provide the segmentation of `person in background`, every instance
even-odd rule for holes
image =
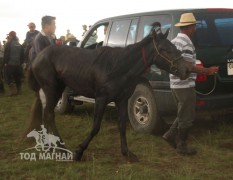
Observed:
[[[187,141],[190,130],[193,122],[195,118],[195,112],[196,98],[195,85],[196,73],[211,75],[215,75],[218,71],[218,67],[212,67],[208,68],[200,67],[195,66],[196,60],[196,55],[195,48],[191,40],[195,31],[195,27],[197,22],[193,14],[191,13],[185,13],[181,15],[180,22],[174,25],[180,28],[180,32],[172,41],[172,42],[182,54],[185,59],[193,64],[193,70],[195,73],[191,73],[189,77],[185,80],[180,80],[180,78],[174,75],[170,74],[170,87],[178,109],[177,112],[177,116],[174,122],[171,126],[169,130],[162,137],[174,148],[175,148],[178,153],[182,155],[192,155],[196,154],[196,149],[187,147]],[[176,137],[178,141],[176,143]]]
[[[72,46],[76,47],[77,45],[77,40],[75,36],[71,33],[69,29],[68,28],[66,36],[66,40],[64,44],[71,46]]]
[[[40,31],[36,30],[36,25],[32,22],[31,22],[27,25],[29,29],[29,30],[26,34],[26,38],[24,42],[25,51],[24,52],[24,63],[28,64],[29,58],[29,52],[32,46],[33,40],[35,37],[39,32]]]
[[[56,22],[55,23],[56,17],[50,16],[43,16],[41,22],[42,30],[36,36],[32,44],[32,47],[29,54],[29,58],[30,60],[29,64],[30,66],[30,62],[34,60],[38,53],[44,49],[45,48],[51,45],[55,44],[55,38]]]
[[[67,31],[66,37],[65,35],[65,39],[66,41],[72,38],[73,35],[71,33],[69,29]]]
[[[87,25],[82,25],[83,31],[82,37],[83,36],[84,36],[87,31]]]
[[[56,44],[59,45],[63,45],[63,42],[61,38],[57,39],[56,40]]]
[[[66,42],[65,37],[66,36],[60,36],[59,40],[62,42],[62,45],[65,44],[65,40]]]
[[[31,22],[27,25],[29,29],[29,30],[26,34],[26,39],[25,40],[27,44],[31,44],[33,40],[35,37],[39,32],[40,31],[36,30],[36,25],[32,22]]]
[[[3,78],[3,59],[4,51],[4,47],[1,43],[0,41],[0,95],[5,93],[4,85]]]
[[[42,29],[40,33],[37,34],[32,44],[32,47],[29,54],[29,73],[32,73],[32,71],[30,71],[32,61],[36,58],[37,54],[38,54],[45,48],[52,45],[56,44],[56,38],[55,34],[56,28],[56,17],[50,16],[43,16],[41,20],[41,25]],[[44,94],[41,88],[40,91],[41,100],[43,104],[46,102]],[[36,104],[39,102],[35,101],[34,104]],[[30,74],[27,76],[30,77]],[[33,118],[37,118],[39,117],[35,117]]]
[[[19,44],[17,36],[15,31],[11,31],[8,35],[8,41],[6,44],[4,51],[3,63],[4,65],[4,70],[7,83],[9,85],[10,91],[9,96],[13,96],[18,94],[21,90],[21,86],[22,70],[21,66],[23,62],[24,56],[24,52],[23,48],[21,44]]]

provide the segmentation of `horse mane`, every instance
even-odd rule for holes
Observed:
[[[141,48],[150,42],[151,36],[150,34],[143,39],[141,41],[134,44],[129,45],[125,47],[105,47],[99,48],[98,53],[99,55],[95,62],[96,63],[102,63],[106,65],[106,72],[108,72],[108,79],[112,79],[119,76],[124,74],[134,65],[139,61],[132,56],[137,52],[141,53]]]

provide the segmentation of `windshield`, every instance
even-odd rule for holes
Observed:
[[[216,13],[206,14],[202,13],[204,14],[199,14],[195,15],[199,23],[196,26],[195,40],[195,44],[198,46],[229,46],[233,45],[233,13],[225,13],[227,14],[221,13],[222,14]]]

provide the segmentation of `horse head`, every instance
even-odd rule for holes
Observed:
[[[158,67],[167,71],[170,73],[175,75],[179,77],[183,80],[188,78],[189,74],[191,73],[192,67],[193,65],[189,62],[185,61],[185,59],[181,56],[181,52],[177,49],[175,45],[170,42],[167,38],[167,37],[169,33],[169,29],[163,34],[162,32],[154,29],[152,29],[151,33],[152,41],[152,45],[154,49],[155,54],[153,59],[153,63],[157,65]]]

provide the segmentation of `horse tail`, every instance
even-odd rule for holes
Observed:
[[[36,131],[37,129],[37,131],[41,129],[41,125],[43,124],[42,117],[42,111],[43,113],[42,107],[42,103],[40,99],[39,91],[37,92],[36,93],[36,97],[34,101],[31,109],[31,113],[29,119],[29,125],[25,132],[24,131],[23,138],[27,136],[26,135],[30,132],[35,129]]]
[[[28,70],[28,82],[29,86],[35,93],[36,97],[31,108],[31,112],[29,120],[29,125],[25,132],[23,134],[23,138],[27,136],[26,135],[34,129],[36,130],[40,130],[42,128],[40,127],[42,124],[42,104],[39,93],[40,87],[30,67]]]

